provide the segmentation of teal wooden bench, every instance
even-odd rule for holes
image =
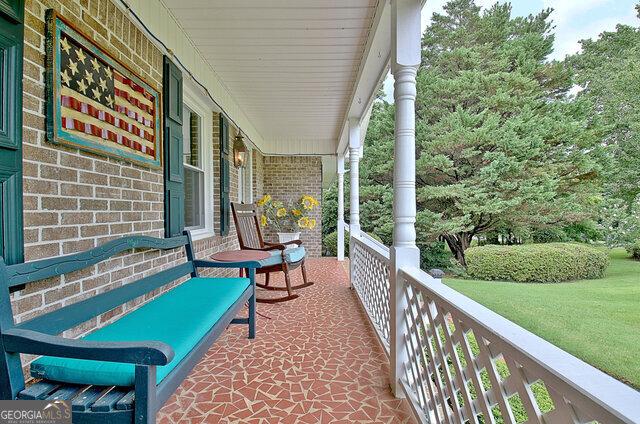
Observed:
[[[164,239],[141,236],[124,237],[85,252],[21,264],[6,266],[0,257],[0,399],[68,400],[72,403],[73,423],[154,423],[157,412],[219,336],[231,324],[247,324],[249,339],[255,338],[255,269],[261,266],[259,262],[222,263],[195,259],[190,235],[187,231],[183,236]],[[187,261],[180,264],[103,293],[16,324],[12,312],[9,295],[31,283],[89,267],[120,253],[135,248],[172,249],[184,247]],[[188,280],[111,323],[80,339],[71,339],[58,336],[63,332],[132,300],[164,286],[184,276],[190,276]],[[198,268],[239,268],[248,270],[248,278],[222,278],[200,277]],[[44,356],[31,363],[30,372],[38,381],[26,388],[20,353]],[[248,317],[237,317],[248,302]]]

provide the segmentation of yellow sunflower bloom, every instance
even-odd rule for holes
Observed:
[[[303,217],[299,219],[297,223],[300,228],[307,228],[309,224],[309,218],[305,217]]]
[[[271,200],[271,196],[267,194],[266,193],[261,199],[257,201],[257,205],[259,206],[263,206]]]
[[[308,228],[311,229],[315,228],[315,227],[317,223],[315,218],[310,218],[308,222]]]
[[[304,209],[310,210],[319,205],[319,203],[317,199],[316,199],[312,196],[308,195],[304,195],[301,199],[301,204],[303,205]]]
[[[298,209],[292,209],[292,214],[295,216],[301,216],[302,214],[302,212]]]
[[[276,211],[276,216],[279,218],[281,218],[287,215],[287,211],[286,208],[282,207]]]
[[[312,200],[305,196],[302,200],[302,204],[304,208],[305,209],[309,210],[312,209],[313,205]]]
[[[267,225],[267,217],[264,215],[262,215],[261,218],[261,224],[263,227]]]

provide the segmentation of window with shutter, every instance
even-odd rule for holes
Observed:
[[[0,188],[0,254],[8,264],[18,263],[24,261],[22,198],[23,194],[22,185],[22,85],[23,27],[24,5],[23,1],[14,1],[0,0]]]
[[[165,237],[171,237],[181,235],[184,228],[184,197],[183,132],[183,83],[182,74],[178,67],[165,55],[164,60],[163,87],[164,122],[164,189],[165,199],[164,203],[165,221]]]
[[[230,190],[229,159],[229,126],[228,121],[221,113],[220,118],[220,230],[222,236],[228,235],[230,222],[230,198],[229,194]]]

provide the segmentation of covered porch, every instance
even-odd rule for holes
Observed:
[[[159,412],[159,423],[271,422],[576,423],[637,423],[640,419],[639,393],[442,284],[440,280],[419,269],[419,250],[416,245],[415,122],[416,73],[421,63],[421,12],[424,0],[268,0],[135,0],[56,2],[64,13],[81,16],[97,40],[113,46],[121,35],[144,52],[156,49],[150,65],[121,53],[120,60],[162,81],[162,55],[180,70],[185,83],[183,104],[181,90],[177,108],[192,116],[208,144],[200,145],[204,160],[184,163],[194,181],[187,192],[205,200],[182,205],[193,228],[198,257],[238,247],[236,233],[228,218],[229,201],[252,203],[271,190],[279,190],[285,196],[304,189],[306,180],[302,172],[277,163],[265,179],[263,164],[271,160],[311,158],[323,164],[317,184],[339,180],[338,258],[310,258],[310,279],[316,282],[293,301],[275,305],[259,305],[256,340],[247,340],[241,327],[228,329]],[[25,164],[31,195],[25,202],[32,238],[28,259],[56,256],[95,247],[119,232],[164,236],[168,178],[161,169],[152,171],[87,154],[71,149],[61,154],[45,143],[43,129],[37,128]],[[359,165],[371,107],[390,69],[394,77],[395,125],[393,195],[393,246],[384,246],[359,229]],[[89,296],[185,258],[136,253],[94,270],[106,279],[99,281],[91,272],[72,279],[47,282],[41,292],[16,294],[21,319]],[[210,143],[242,133],[254,156],[248,166],[228,169],[235,158],[224,157],[222,146]],[[68,194],[56,184],[68,177],[78,183],[78,175],[96,179],[88,194]],[[71,236],[47,244],[45,227],[69,229]],[[131,305],[74,333],[83,334],[132,310]],[[51,198],[41,196],[34,181],[43,176],[56,191]],[[88,220],[84,227],[71,227],[61,210],[79,210],[69,221]],[[543,387],[553,407],[541,410],[536,387]],[[148,207],[150,219],[133,217],[135,206]],[[34,0],[31,14],[41,20],[45,7]],[[29,116],[42,127],[39,102]],[[147,191],[131,205],[136,185]],[[349,216],[345,216],[344,198],[350,196]],[[348,237],[351,248],[347,259],[343,245]],[[350,179],[350,193],[344,193],[344,178]],[[75,170],[83,162],[92,172]],[[51,171],[53,162],[67,172]],[[98,186],[114,184],[109,193]],[[194,137],[187,127],[184,138]]]

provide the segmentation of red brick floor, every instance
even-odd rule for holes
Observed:
[[[271,318],[258,317],[257,338],[251,341],[246,339],[246,326],[232,326],[214,345],[160,412],[158,418],[159,423],[327,423],[331,422],[352,423],[413,423],[407,402],[393,398],[388,388],[388,362],[353,292],[348,287],[348,277],[341,263],[331,258],[309,260],[308,268],[310,280],[317,284],[299,291],[301,296],[297,300],[274,305],[258,304],[258,312]],[[300,271],[295,270],[295,281],[301,280]]]

